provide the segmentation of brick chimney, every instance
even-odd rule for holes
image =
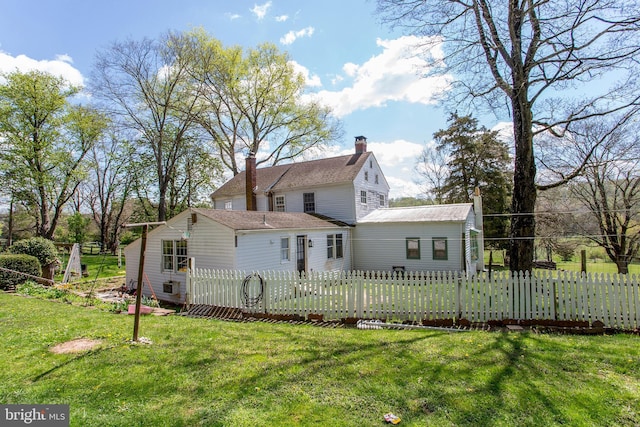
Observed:
[[[356,136],[355,139],[355,154],[359,154],[367,152],[367,146],[366,137],[362,136]]]
[[[257,205],[256,196],[254,190],[257,184],[256,174],[256,159],[254,153],[250,152],[248,157],[246,159],[246,166],[245,170],[246,176],[246,211],[257,211]]]

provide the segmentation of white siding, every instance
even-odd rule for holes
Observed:
[[[296,271],[297,267],[296,248],[297,236],[307,236],[307,240],[311,240],[314,247],[307,247],[307,266],[310,271],[330,271],[347,270],[351,267],[349,237],[349,229],[336,227],[335,229],[313,230],[282,230],[239,233],[237,250],[238,258],[236,269],[247,271],[259,271],[263,270],[278,271]],[[343,233],[343,258],[327,260],[327,234]],[[284,237],[289,237],[290,247],[289,261],[282,262],[280,258],[280,240]]]
[[[292,191],[281,193],[275,193],[274,196],[285,195],[286,212],[304,212],[303,193],[314,193],[315,203],[315,212],[336,219],[349,223],[355,223],[355,213],[353,203],[353,190],[351,184],[345,184],[328,187],[318,187],[309,189]]]
[[[232,249],[234,244],[234,236],[233,231],[202,216],[198,216],[197,221],[192,226],[191,232],[188,228],[188,220],[191,214],[188,210],[168,221],[168,226],[160,226],[149,233],[146,246],[144,272],[146,276],[143,295],[149,296],[153,293],[146,286],[148,278],[158,299],[178,303],[183,302],[186,291],[185,272],[162,272],[162,250],[161,246],[163,240],[179,240],[183,238],[183,233],[189,231],[187,242],[188,257],[195,258],[198,267],[207,268],[234,268],[235,258],[235,253]],[[125,248],[126,268],[126,282],[129,287],[136,286],[138,273],[140,245],[141,240],[137,240]],[[163,283],[172,280],[180,283],[180,291],[178,296],[163,292]]]
[[[319,271],[350,270],[351,264],[350,229],[338,227],[319,230],[281,230],[248,232],[234,231],[202,215],[197,215],[196,220],[188,231],[191,212],[185,211],[169,221],[166,226],[160,226],[150,231],[147,238],[144,271],[146,276],[143,294],[147,296],[153,295],[146,285],[149,281],[158,299],[179,304],[183,302],[186,294],[186,274],[182,272],[162,272],[162,240],[179,240],[185,237],[184,233],[189,232],[187,242],[188,258],[195,258],[196,268],[231,269],[250,271],[271,270],[282,270],[293,271],[297,270],[296,257],[296,236],[305,234],[313,243],[313,248],[307,248],[308,270]],[[126,247],[124,251],[126,260],[126,282],[129,287],[137,286],[140,246],[141,240],[139,239]],[[327,260],[327,234],[343,233],[343,258]],[[290,258],[288,262],[280,262],[280,237],[290,237]],[[180,282],[180,293],[175,295],[163,292],[163,283],[169,281]],[[234,246],[237,233],[238,247]]]
[[[356,213],[356,219],[360,219],[380,207],[379,196],[383,194],[385,201],[385,207],[388,207],[388,201],[389,187],[379,165],[373,155],[371,155],[354,181],[354,191],[352,200],[354,204]],[[361,191],[367,192],[367,203],[363,204],[361,201]],[[376,184],[375,180],[376,174],[378,177],[378,183]]]
[[[391,271],[394,266],[403,266],[408,271],[459,271],[463,269],[463,246],[462,235],[465,231],[463,223],[365,223],[357,225],[354,231],[354,266],[356,270]],[[432,241],[434,237],[447,237],[447,260],[433,260]],[[420,238],[420,259],[407,259],[406,252],[406,238],[416,237]]]

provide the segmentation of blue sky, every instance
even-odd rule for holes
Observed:
[[[227,45],[254,47],[263,42],[274,42],[282,51],[287,51],[299,70],[306,75],[309,88],[331,106],[344,124],[345,137],[323,155],[330,156],[352,152],[355,135],[368,137],[368,146],[381,164],[391,188],[390,197],[416,196],[420,193],[414,168],[416,158],[438,129],[446,127],[446,112],[436,105],[434,95],[446,87],[446,79],[431,80],[421,79],[417,73],[424,62],[413,56],[416,39],[392,32],[377,21],[374,0],[293,0],[247,1],[183,0],[179,2],[163,0],[136,0],[100,2],[88,0],[4,0],[0,6],[0,72],[38,68],[62,75],[76,83],[87,83],[96,52],[116,40],[154,38],[168,30],[183,31],[200,26]],[[496,123],[480,123],[491,128]]]

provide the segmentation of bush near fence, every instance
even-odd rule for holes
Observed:
[[[394,274],[378,272],[313,272],[306,274],[291,272],[248,272],[195,269],[188,272],[187,305],[206,305],[240,309],[247,313],[303,317],[320,316],[325,320],[371,319],[428,324],[435,321],[452,321],[457,323],[526,322],[558,322],[562,324],[573,322],[580,325],[592,325],[596,322],[606,328],[625,329],[638,329],[640,325],[640,288],[636,275],[564,272],[560,271],[528,273],[495,272],[490,275],[485,273],[469,276],[461,272],[410,272]]]

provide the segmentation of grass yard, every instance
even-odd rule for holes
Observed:
[[[543,335],[532,333],[409,331],[330,329],[304,325],[260,323],[238,323],[178,317],[142,317],[139,335],[150,339],[153,344],[131,344],[133,316],[111,314],[101,310],[8,294],[0,294],[0,356],[6,367],[0,371],[0,399],[1,403],[71,404],[71,426],[369,426],[384,425],[383,415],[390,411],[402,418],[401,426],[544,426],[565,425],[588,426],[631,426],[640,424],[640,337],[631,335],[597,336]],[[90,338],[102,341],[97,349],[74,354],[53,354],[50,347],[75,338]]]
[[[96,254],[92,255],[88,254],[81,254],[81,264],[86,265],[88,276],[84,277],[79,280],[84,282],[93,281],[97,279],[101,279],[118,276],[125,276],[126,272],[125,265],[125,259],[122,255],[121,262],[121,266],[118,268],[118,257],[110,254]],[[62,269],[66,268],[69,258],[69,254],[64,254],[60,256],[62,264]],[[63,277],[62,273],[55,277],[57,281],[61,281]]]

